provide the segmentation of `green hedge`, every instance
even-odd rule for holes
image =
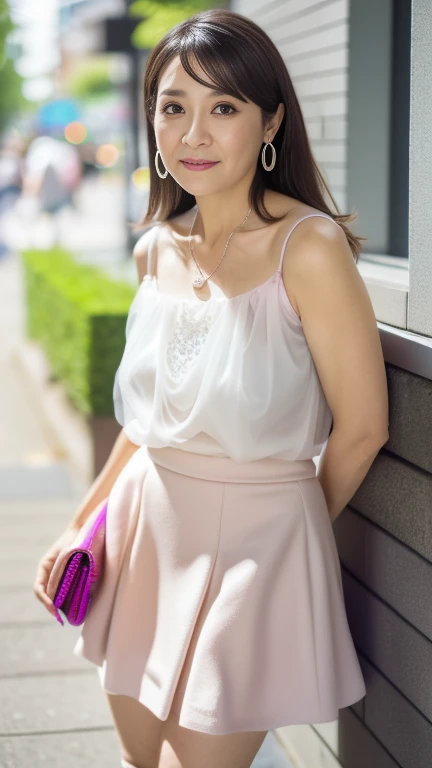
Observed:
[[[21,253],[25,277],[27,313],[27,335],[40,343],[46,354],[55,377],[62,382],[71,401],[82,413],[89,415],[113,416],[113,385],[115,372],[120,362],[125,347],[125,328],[128,311],[136,289],[128,283],[118,282],[107,277],[105,273],[96,267],[77,263],[71,254],[57,247],[47,251],[37,250],[26,250]]]

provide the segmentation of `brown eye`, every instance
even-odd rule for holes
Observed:
[[[232,110],[232,113],[233,113],[237,111],[232,105],[228,104],[221,104],[214,108],[216,109],[220,107],[225,108]],[[231,113],[227,113],[230,114],[231,114]],[[226,112],[225,114],[227,114]]]
[[[167,105],[161,109],[162,114],[163,113],[171,114],[177,114],[175,113],[168,113],[167,110],[168,108],[172,106],[173,107],[177,107],[180,105],[172,104],[167,104]]]
[[[215,107],[215,109],[224,108],[228,108],[232,112],[219,113],[223,116],[228,116],[238,111],[231,105],[227,103],[223,103],[225,104],[220,104]],[[178,104],[170,103],[166,105],[161,109],[161,113],[172,114],[180,114],[177,112],[168,112],[168,108],[172,107],[182,109]]]

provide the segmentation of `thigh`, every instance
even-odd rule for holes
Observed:
[[[208,734],[192,730],[178,725],[178,715],[171,711],[164,725],[162,736],[162,746],[158,768],[222,768],[250,768],[254,759],[269,731],[254,731],[240,732],[223,735]]]
[[[165,723],[158,718],[146,707],[134,698],[125,695],[113,694],[105,691],[114,722],[115,728],[119,739],[122,758],[136,768],[158,768],[162,736]]]
[[[179,726],[177,713],[171,711],[166,721],[161,721],[146,707],[132,697],[105,692],[120,743],[121,757],[133,768],[218,768],[222,765],[226,768],[249,768],[269,731],[252,731],[221,735],[206,734]]]

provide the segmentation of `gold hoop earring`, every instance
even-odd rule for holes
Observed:
[[[274,168],[276,161],[276,152],[275,148],[270,141],[263,146],[261,157],[263,166],[266,171],[270,171]],[[265,153],[266,149],[269,145],[272,149],[272,158],[271,162],[269,166],[267,166],[265,157]]]
[[[160,155],[160,151],[158,150],[157,149],[155,156],[155,166],[159,177],[163,179],[167,177],[168,173],[167,169],[165,169],[165,174],[162,174],[159,169],[158,164],[158,155]]]

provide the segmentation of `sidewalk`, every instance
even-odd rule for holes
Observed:
[[[55,442],[41,412],[28,395],[26,384],[13,361],[12,348],[24,336],[24,305],[20,263],[16,254],[0,258],[0,526],[0,593],[1,597],[0,632],[0,768],[120,768],[120,750],[105,697],[101,690],[95,667],[89,662],[71,654],[81,628],[59,625],[33,594],[32,587],[39,558],[66,525],[85,489]],[[290,768],[290,764],[272,733],[269,733],[252,768]]]
[[[73,768],[96,767],[118,768],[118,745],[107,704],[100,690],[95,667],[71,654],[79,628],[61,627],[36,598],[32,590],[38,558],[62,531],[83,493],[84,489],[53,443],[52,434],[48,432],[41,413],[30,405],[26,387],[14,365],[11,350],[23,335],[23,309],[21,275],[18,257],[11,256],[0,259],[0,527],[0,589],[2,609],[0,615],[0,768]]]

